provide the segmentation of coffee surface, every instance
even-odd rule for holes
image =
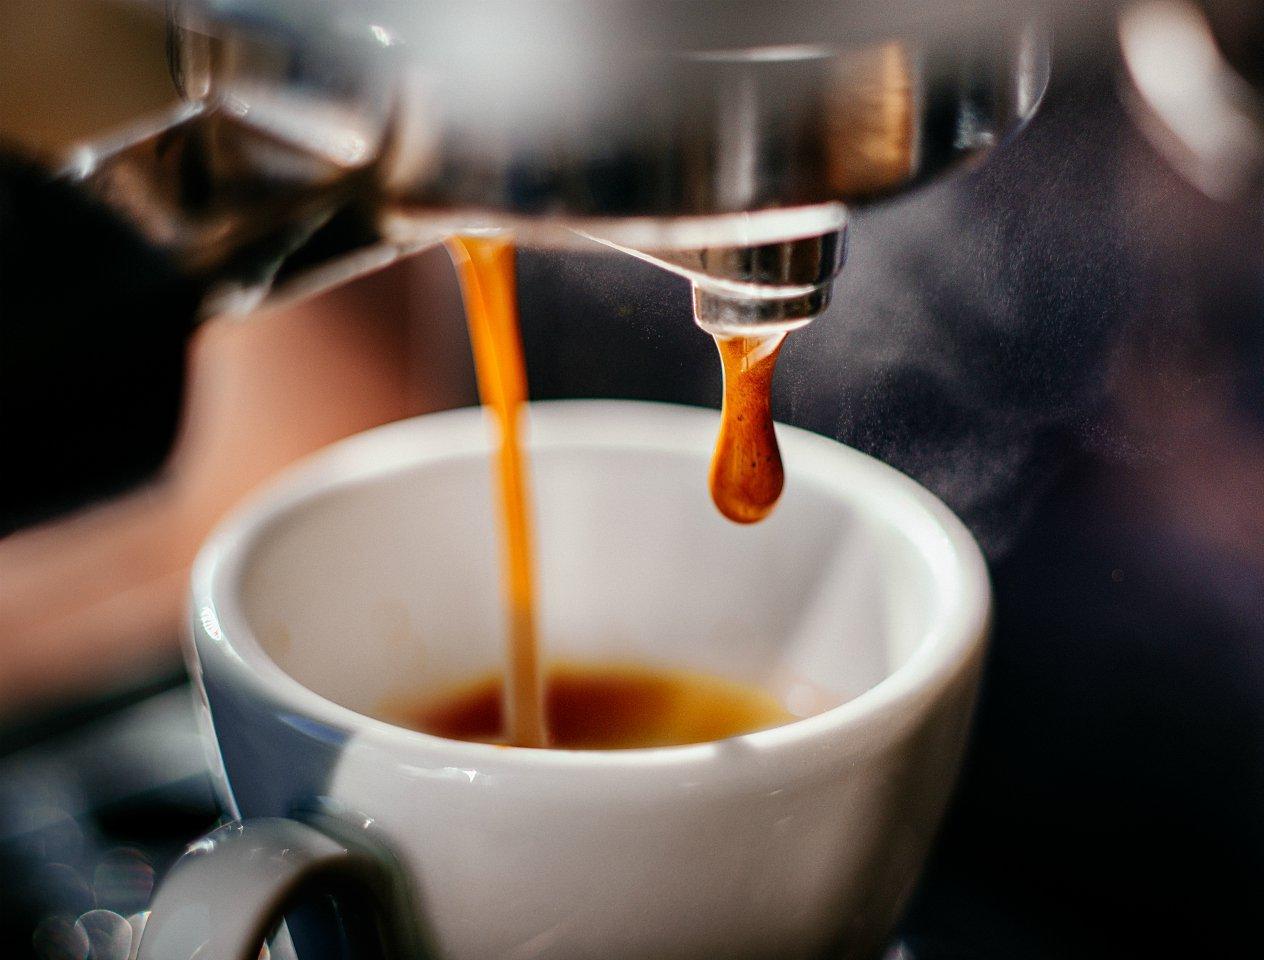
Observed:
[[[631,665],[557,664],[548,671],[544,686],[544,703],[551,748],[574,750],[609,750],[672,746],[718,740],[796,720],[774,697],[757,687],[699,673]],[[509,742],[502,729],[503,682],[497,673],[416,702],[389,703],[382,712],[389,721],[420,731],[455,740],[502,744]]]

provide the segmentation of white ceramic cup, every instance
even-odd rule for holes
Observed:
[[[537,519],[541,633],[547,658],[675,665],[765,686],[805,719],[731,739],[683,747],[596,752],[517,749],[442,740],[374,719],[384,699],[424,696],[498,667],[505,640],[487,420],[475,409],[399,422],[344,441],[292,470],[216,532],[194,571],[192,663],[225,807],[237,818],[292,817],[316,800],[363,823],[394,859],[411,916],[439,956],[456,960],[502,958],[869,957],[881,952],[913,883],[950,793],[965,741],[987,631],[990,597],[984,561],[967,530],[934,496],[890,467],[820,436],[778,425],[788,480],[773,517],[749,528],[724,521],[709,502],[705,475],[718,420],[713,411],[643,403],[572,401],[532,405],[529,432]],[[158,900],[142,945],[169,960],[204,938],[259,936],[285,893],[323,854],[249,826],[202,843],[200,862],[179,864]],[[281,867],[248,866],[270,854]]]

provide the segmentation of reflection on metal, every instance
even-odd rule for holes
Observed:
[[[907,43],[889,42],[836,62],[827,96],[829,104],[826,166],[830,187],[841,196],[861,197],[891,192],[914,175],[921,159],[916,101],[918,89],[913,51]]]
[[[721,335],[737,335],[756,326],[765,333],[797,329],[827,308],[832,284],[845,260],[846,210],[840,205],[832,206],[837,219],[829,229],[797,239],[744,245],[649,249],[630,248],[595,236],[591,238],[688,279],[692,282],[695,320],[709,333]]]

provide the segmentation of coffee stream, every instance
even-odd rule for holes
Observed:
[[[499,445],[496,458],[499,490],[505,589],[508,619],[508,683],[504,698],[505,738],[513,745],[529,747],[548,746],[537,632],[532,524],[528,506],[528,458],[520,437],[520,418],[528,398],[524,358],[517,316],[513,242],[505,238],[461,236],[447,243],[460,278],[481,401],[492,410],[499,428]]]
[[[545,687],[538,648],[532,524],[529,511],[528,458],[520,437],[520,419],[528,397],[525,366],[516,303],[514,244],[505,237],[455,236],[447,244],[460,279],[481,401],[493,411],[500,432],[496,459],[500,505],[504,580],[508,620],[508,684],[500,694],[503,702],[495,722],[503,724],[502,740],[516,746],[545,747],[550,743],[546,714]],[[729,519],[746,525],[766,518],[783,490],[784,475],[771,417],[771,383],[784,332],[765,337],[715,337],[723,364],[724,392],[720,430],[710,470],[711,495],[718,509]]]

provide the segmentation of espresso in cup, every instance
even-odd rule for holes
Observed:
[[[756,686],[696,672],[636,665],[563,663],[552,666],[544,678],[544,714],[552,749],[601,750],[674,746],[718,740],[776,726],[797,719],[773,696]],[[495,673],[415,703],[401,701],[386,704],[381,713],[386,720],[423,732],[460,741],[507,744],[502,708],[504,688],[502,675]]]

